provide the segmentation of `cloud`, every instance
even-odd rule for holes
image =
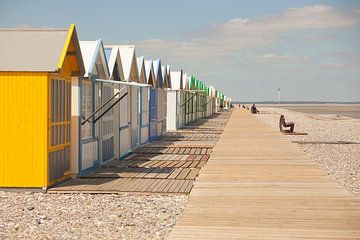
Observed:
[[[270,53],[268,53],[260,56],[260,60],[274,62],[286,62],[299,60],[300,58],[289,55],[278,55]]]
[[[352,7],[351,12],[356,14],[360,14],[360,7],[355,7],[357,8],[353,8]]]
[[[343,12],[329,6],[319,5],[289,9],[276,15],[251,18],[235,18],[223,23],[212,24],[187,34],[181,40],[173,39],[149,39],[136,43],[138,53],[150,58],[161,58],[163,63],[171,65],[172,69],[182,69],[191,74],[195,74],[200,79],[213,85],[235,99],[249,99],[253,97],[264,100],[272,97],[268,89],[276,89],[280,86],[288,86],[292,84],[298,86],[297,90],[289,90],[289,94],[296,99],[300,92],[309,92],[314,84],[321,90],[314,95],[307,95],[310,101],[329,97],[328,92],[337,92],[337,86],[354,86],[343,89],[352,93],[343,92],[344,98],[352,99],[355,95],[351,90],[359,85],[352,79],[357,78],[360,64],[355,56],[344,56],[340,54],[347,51],[355,53],[360,49],[346,49],[351,46],[352,41],[348,44],[338,36],[337,30],[344,28],[352,28],[360,26],[360,15],[354,14],[354,9],[348,12]],[[321,56],[329,51],[340,52],[333,56]],[[317,49],[310,55],[306,52],[302,53],[302,49]],[[327,42],[326,46],[322,47],[322,42]],[[322,31],[330,28],[333,31]],[[302,56],[297,56],[300,51]],[[329,85],[330,78],[333,82]]]
[[[360,24],[360,16],[341,12],[332,7],[323,5],[315,5],[298,8],[291,8],[277,15],[259,17],[251,19],[239,18],[235,18],[221,24],[212,24],[192,34],[187,40],[183,41],[159,39],[153,39],[145,40],[136,44],[140,51],[147,55],[153,56],[157,53],[160,57],[172,60],[190,60],[207,62],[217,60],[223,60],[229,55],[239,51],[251,48],[265,46],[279,39],[282,33],[292,32],[301,30],[322,29],[352,27]]]
[[[29,24],[21,24],[19,25],[15,25],[14,28],[32,28],[35,27]]]

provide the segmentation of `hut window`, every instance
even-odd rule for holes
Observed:
[[[50,132],[50,146],[54,146],[68,144],[70,143],[70,120],[71,92],[71,85],[69,81],[61,79],[51,79],[50,86]]]
[[[91,82],[84,80],[82,82],[82,114],[83,118],[86,118],[91,115],[92,111],[92,87]],[[89,138],[92,136],[92,132],[91,128],[92,126],[91,122],[86,122],[82,127],[82,138]]]
[[[103,83],[103,87],[102,96],[103,102],[104,102],[108,101],[112,96],[113,98],[113,88],[111,84]],[[112,102],[110,101],[108,104],[107,103],[103,109],[103,111],[105,111],[111,106]],[[104,115],[107,116],[112,116],[113,112],[113,108],[112,108]]]

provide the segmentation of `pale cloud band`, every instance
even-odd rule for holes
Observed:
[[[232,19],[224,23],[213,24],[184,36],[185,40],[181,41],[174,39],[150,39],[136,43],[140,53],[154,58],[159,57],[175,68],[181,68],[191,74],[195,74],[202,80],[220,87],[234,99],[269,99],[280,85],[285,91],[288,85],[289,100],[298,99],[302,100],[339,99],[360,99],[359,95],[353,90],[359,86],[360,62],[358,58],[360,51],[360,45],[349,46],[347,53],[341,53],[348,42],[339,36],[339,30],[352,29],[353,33],[359,32],[360,20],[360,8],[354,8],[347,11],[341,11],[330,6],[320,5],[291,8],[279,14],[270,16],[263,16],[249,19],[239,18]],[[302,52],[310,48],[316,51],[309,56]],[[296,90],[289,86],[299,86]],[[329,55],[324,55],[321,51]],[[331,45],[327,47],[322,45]]]
[[[316,5],[312,6],[306,6],[302,8],[291,8],[284,12],[278,15],[261,17],[250,19],[235,18],[221,24],[213,24],[192,35],[188,40],[182,41],[159,39],[150,39],[137,43],[138,48],[143,52],[153,55],[156,54],[173,59],[179,59],[199,61],[200,60],[208,61],[209,57],[212,59],[225,56],[239,50],[262,46],[277,40],[279,38],[279,34],[298,30],[317,29],[340,28],[358,26],[360,23],[359,9],[355,9],[351,12],[346,13],[339,11],[332,7],[323,5]]]

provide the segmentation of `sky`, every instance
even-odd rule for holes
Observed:
[[[101,38],[105,44],[135,44],[137,56],[144,56],[148,59],[161,58],[163,64],[169,64],[172,70],[182,69],[189,74],[197,77],[208,85],[213,85],[227,96],[237,101],[276,101],[278,87],[281,91],[281,101],[360,101],[360,0],[334,1],[270,0],[272,1],[254,0],[245,1],[237,0],[225,0],[219,1],[193,0],[171,1],[173,0],[136,1],[64,0],[60,1],[46,0],[0,0],[0,28],[19,27],[66,27],[75,22],[80,40],[95,40]]]

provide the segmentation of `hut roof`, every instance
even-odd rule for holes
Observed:
[[[110,75],[110,79],[117,80],[125,80],[124,74],[123,71],[121,59],[119,51],[119,48],[116,46],[109,46],[105,45],[105,53],[108,64]]]
[[[170,68],[170,66],[168,65],[167,64],[166,68],[167,82],[168,80],[167,87],[169,88],[173,87],[171,85],[171,76],[170,71],[171,73]]]
[[[124,73],[125,81],[128,81],[139,82],[139,80],[136,56],[135,51],[135,47],[132,45],[115,45],[118,46],[122,64],[123,71]]]
[[[183,89],[183,74],[182,70],[178,71],[170,71],[171,81],[171,89],[174,90],[178,90]]]
[[[146,82],[154,87],[156,87],[156,83],[154,78],[154,74],[153,61],[151,60],[145,60],[145,70]]]
[[[168,81],[167,69],[166,66],[161,66],[161,73],[164,84],[163,87],[165,88],[169,88]]]
[[[80,41],[80,46],[84,61],[85,69],[86,70],[84,76],[88,77],[93,74],[98,76],[99,78],[103,78],[108,79],[110,76],[106,58],[103,44],[101,39],[94,41]]]
[[[144,58],[142,55],[141,57],[137,57],[137,65],[139,78],[139,82],[145,84],[147,83],[146,78],[145,71],[145,67]]]
[[[155,60],[153,62],[154,73],[154,77],[156,82],[156,87],[161,88],[163,88],[163,80],[161,66],[161,60],[159,59]]]
[[[74,75],[83,75],[85,72],[76,30],[74,23],[68,29],[30,28],[22,29],[18,28],[10,29],[0,29],[0,71],[12,71],[45,72],[55,72],[60,70],[63,66],[66,57],[71,59],[74,64],[71,69]]]

